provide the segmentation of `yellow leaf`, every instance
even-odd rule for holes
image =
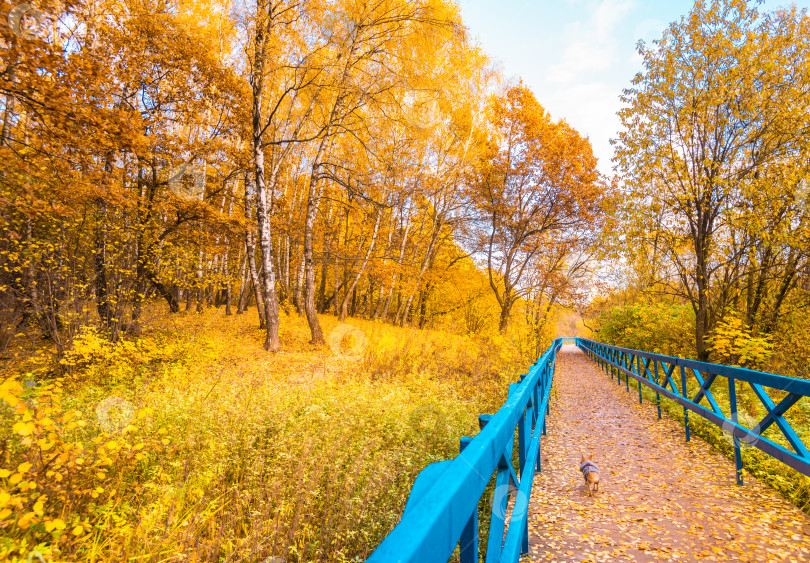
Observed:
[[[66,525],[64,521],[60,519],[52,519],[54,520],[49,520],[44,523],[46,531],[50,532],[56,529],[60,530],[65,529]]]
[[[33,422],[18,422],[12,426],[12,430],[16,433],[23,436],[28,436],[33,432],[35,427]]]

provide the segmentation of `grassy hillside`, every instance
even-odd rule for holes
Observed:
[[[83,332],[60,370],[32,355],[10,367],[0,390],[3,440],[0,507],[0,557],[23,560],[35,548],[47,561],[170,560],[183,553],[191,560],[258,560],[277,555],[289,561],[350,560],[367,555],[396,522],[416,474],[428,463],[456,455],[460,436],[476,434],[478,413],[494,412],[503,402],[508,385],[525,367],[509,342],[351,321],[363,334],[351,332],[332,348],[311,348],[305,320],[294,316],[282,318],[283,352],[272,356],[264,351],[255,313],[226,319],[221,311],[210,310],[202,314],[153,315],[140,339],[111,344],[90,330]],[[338,325],[333,316],[321,318],[327,334]]]

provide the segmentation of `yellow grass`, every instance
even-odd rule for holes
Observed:
[[[515,348],[501,337],[475,338],[351,320],[362,333],[350,332],[333,349],[311,347],[305,319],[283,316],[281,334],[284,351],[273,356],[264,351],[255,313],[226,317],[220,309],[170,315],[155,310],[141,339],[112,345],[89,330],[77,340],[62,377],[48,376],[48,364],[6,378],[0,393],[1,431],[11,437],[4,445],[0,479],[0,557],[25,561],[34,549],[47,561],[100,561],[130,559],[141,561],[261,561],[274,555],[288,561],[350,561],[367,556],[399,518],[415,475],[428,463],[456,455],[460,436],[477,433],[477,414],[496,411],[505,398],[508,381],[516,381],[522,363]],[[339,324],[333,316],[320,318],[327,335]],[[361,355],[346,358],[347,350]]]

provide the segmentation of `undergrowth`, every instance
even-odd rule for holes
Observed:
[[[281,337],[285,351],[272,356],[261,349],[262,336],[254,316],[225,317],[220,310],[200,314],[157,315],[139,338],[111,343],[95,330],[85,328],[57,366],[44,354],[34,354],[9,369],[0,389],[0,429],[3,435],[0,470],[0,558],[23,561],[35,551],[48,561],[168,560],[180,554],[192,561],[260,561],[273,556],[288,561],[352,561],[365,558],[398,521],[416,474],[428,463],[456,456],[461,436],[478,433],[477,415],[494,412],[503,404],[508,386],[525,367],[518,352],[500,337],[478,338],[352,321],[367,336],[365,351],[356,357],[309,345],[305,320],[292,316],[283,318]],[[321,320],[327,334],[338,322],[326,316]]]

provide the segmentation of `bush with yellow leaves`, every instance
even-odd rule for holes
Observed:
[[[23,380],[12,377],[0,383],[0,409],[5,411],[0,421],[3,436],[0,473],[0,559],[24,558],[34,549],[42,555],[53,553],[69,554],[96,540],[98,534],[111,535],[126,534],[132,519],[120,494],[127,481],[148,456],[163,446],[154,439],[141,438],[136,423],[150,412],[146,408],[137,413],[138,420],[115,433],[97,432],[78,410],[68,411],[62,409],[63,383],[58,380],[32,386],[30,377]],[[90,433],[97,434],[88,440]]]
[[[72,380],[92,382],[104,385],[111,385],[130,382],[140,377],[150,378],[155,376],[169,365],[181,360],[185,355],[186,350],[176,347],[172,342],[164,342],[152,337],[146,337],[133,340],[120,340],[112,342],[103,334],[93,327],[84,326],[77,337],[73,340],[71,348],[60,362],[61,366]]]

